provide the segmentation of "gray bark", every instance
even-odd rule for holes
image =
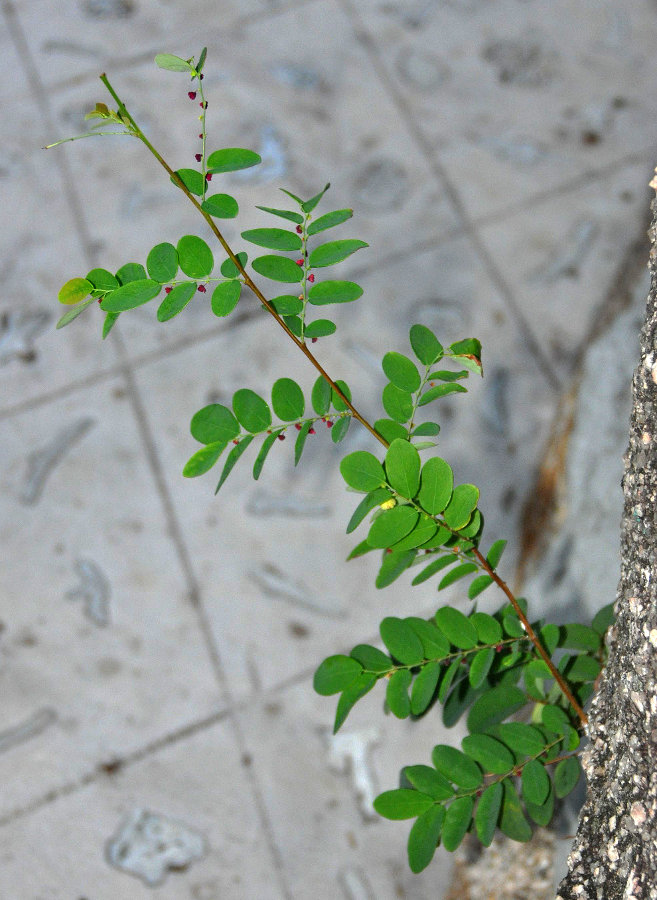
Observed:
[[[652,203],[653,220],[649,232],[651,286],[647,302],[646,318],[640,337],[640,360],[633,377],[629,440],[623,480],[624,507],[621,525],[621,573],[616,602],[617,621],[608,634],[609,659],[589,713],[589,743],[582,757],[587,781],[587,798],[581,812],[578,830],[568,861],[568,872],[560,885],[557,900],[620,900],[624,898],[657,899],[657,438],[657,200]]]

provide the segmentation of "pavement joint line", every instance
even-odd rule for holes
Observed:
[[[513,291],[502,275],[480,236],[473,220],[469,215],[459,193],[438,158],[438,154],[431,150],[408,108],[408,104],[404,103],[382,63],[377,45],[365,27],[351,0],[337,0],[351,21],[356,39],[365,49],[380,81],[396,108],[409,133],[419,148],[437,180],[444,190],[472,243],[473,247],[493,284],[515,319],[537,368],[553,392],[559,393],[563,385],[551,361],[537,341],[516,300]]]

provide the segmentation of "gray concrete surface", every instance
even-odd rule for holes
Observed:
[[[337,314],[338,335],[315,345],[330,371],[357,387],[358,404],[374,418],[383,381],[378,362],[385,350],[406,350],[409,325],[420,320],[449,342],[473,334],[483,342],[486,379],[441,408],[440,453],[452,461],[458,478],[480,484],[489,540],[508,537],[507,572],[512,576],[523,508],[562,398],[586,363],[584,406],[568,479],[596,483],[594,492],[578,491],[569,528],[605,516],[598,543],[582,540],[566,578],[554,583],[555,544],[534,579],[539,609],[556,611],[613,599],[614,565],[581,567],[615,552],[613,518],[621,509],[618,460],[641,302],[585,363],[587,344],[615,295],[629,246],[641,239],[657,155],[656,70],[657,4],[651,0],[559,0],[317,1],[310,2],[117,0],[1,0],[0,269],[0,547],[0,680],[0,897],[9,900],[175,900],[440,897],[448,887],[451,859],[441,851],[423,875],[412,876],[405,863],[406,823],[383,822],[371,816],[371,794],[395,785],[400,765],[427,761],[433,744],[457,739],[434,715],[414,724],[383,717],[380,692],[361,702],[345,725],[346,742],[328,737],[335,704],[312,694],[311,673],[322,657],[375,637],[384,614],[429,612],[442,602],[431,587],[376,592],[370,560],[342,564],[354,541],[343,533],[353,504],[336,471],[342,453],[371,444],[355,426],[340,449],[320,433],[295,471],[287,444],[277,447],[257,485],[244,465],[214,498],[214,475],[188,482],[179,473],[194,448],[187,426],[195,409],[244,385],[266,393],[273,379],[288,374],[309,387],[315,376],[246,297],[236,318],[218,323],[201,300],[162,326],[149,306],[125,316],[104,344],[93,314],[56,333],[57,289],[73,275],[142,259],[153,244],[204,229],[141,147],[124,139],[94,139],[43,152],[44,143],[83,130],[83,114],[106,96],[97,76],[105,70],[155,144],[176,167],[192,165],[198,128],[181,80],[153,66],[155,52],[194,54],[207,44],[208,124],[212,146],[252,146],[266,159],[260,175],[230,181],[243,213],[224,230],[231,241],[245,228],[272,223],[254,205],[280,205],[279,185],[306,196],[332,181],[326,209],[352,205],[356,214],[343,233],[371,244],[340,267],[366,288],[362,300]]]

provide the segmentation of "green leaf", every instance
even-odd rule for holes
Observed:
[[[504,685],[494,687],[476,699],[468,715],[467,724],[469,731],[473,733],[485,731],[492,726],[501,722],[528,702],[524,692],[514,685]]]
[[[420,457],[417,449],[406,440],[400,439],[395,439],[387,450],[385,462],[385,467],[388,481],[397,493],[408,499],[412,499],[418,491],[420,476]]]
[[[479,641],[486,644],[496,644],[502,640],[502,629],[498,621],[488,614],[481,612],[472,612],[469,617],[470,621],[474,624]]]
[[[119,287],[119,283],[116,277],[106,269],[98,268],[94,268],[86,275],[86,280],[91,282],[95,289],[105,291],[112,291]]]
[[[410,831],[407,846],[407,851],[409,866],[412,872],[417,874],[425,869],[432,860],[440,837],[445,815],[445,808],[440,805],[434,805],[421,815],[417,819]]]
[[[550,656],[553,654],[559,643],[560,632],[559,627],[551,623],[549,623],[542,627],[539,632],[542,643]]]
[[[575,682],[594,682],[598,676],[601,670],[601,665],[599,661],[590,656],[582,654],[577,656],[562,658],[559,664],[559,668],[562,673],[566,675],[569,680]]]
[[[147,279],[147,275],[146,271],[142,265],[137,263],[127,263],[121,267],[116,273],[116,278],[121,285],[125,285],[131,282],[139,281]]]
[[[346,688],[343,691],[338,702],[337,706],[333,732],[335,734],[344,722],[352,708],[358,700],[371,690],[378,680],[376,675],[362,673]]]
[[[178,270],[178,257],[176,249],[172,244],[164,242],[159,244],[152,248],[148,255],[146,265],[150,278],[163,283],[170,281],[174,278]]]
[[[524,766],[522,772],[522,790],[524,799],[529,802],[540,806],[547,800],[550,789],[550,779],[543,766],[537,759],[531,759]]]
[[[487,787],[480,797],[475,816],[475,825],[477,836],[482,845],[488,847],[492,842],[495,832],[503,798],[503,789],[501,781],[497,781]]]
[[[474,599],[489,586],[493,583],[493,577],[484,574],[479,576],[472,581],[468,590],[468,599]]]
[[[218,283],[212,294],[211,302],[211,306],[213,314],[219,317],[226,317],[234,310],[240,298],[242,285],[240,281],[236,280],[228,280],[223,282]]]
[[[160,293],[161,286],[157,281],[147,279],[132,281],[118,288],[105,296],[100,305],[102,310],[109,312],[120,312],[135,308],[148,302]]]
[[[366,242],[360,240],[350,239],[328,242],[317,247],[312,251],[307,262],[311,268],[324,267],[337,263],[347,258],[359,249],[369,246]]]
[[[505,835],[518,842],[526,842],[530,840],[532,835],[532,829],[522,812],[519,797],[514,785],[510,779],[504,779],[503,784],[503,794],[502,809],[499,824],[500,829]]]
[[[303,309],[303,300],[297,295],[282,295],[272,299],[270,303],[279,315],[283,316],[298,315]]]
[[[407,669],[399,669],[387,680],[386,695],[386,703],[391,712],[398,718],[402,719],[406,718],[410,715],[411,709],[410,700],[408,694],[408,689],[412,680],[412,673]]]
[[[494,542],[486,556],[487,561],[493,570],[496,569],[507,543],[507,540],[499,540]]]
[[[390,444],[397,438],[407,440],[407,433],[403,426],[396,422],[390,419],[379,419],[374,424],[375,430]]]
[[[412,549],[400,551],[395,548],[391,553],[384,554],[384,558],[380,569],[375,581],[375,586],[379,589],[385,588],[394,582],[412,563],[416,555],[416,551]]]
[[[363,666],[365,670],[379,674],[387,672],[394,668],[392,660],[384,653],[380,650],[370,645],[360,644],[353,648],[350,655],[359,662]]]
[[[455,372],[447,370],[435,370],[437,371],[430,372],[428,376],[428,380],[433,380],[438,379],[449,382],[453,382],[468,377],[469,373],[467,370],[463,370]]]
[[[457,673],[461,672],[461,662],[463,657],[459,655],[450,663],[440,683],[438,694],[438,699],[440,703],[444,703]]]
[[[392,820],[400,820],[412,818],[421,815],[434,805],[433,799],[429,796],[418,791],[405,789],[397,789],[383,792],[375,798],[373,806],[377,813],[383,817]]]
[[[384,388],[382,394],[382,400],[385,411],[393,420],[401,424],[405,423],[409,420],[413,413],[413,399],[411,394],[398,388],[389,382]]]
[[[323,377],[319,376],[314,384],[311,395],[311,400],[314,411],[319,416],[324,416],[329,412],[332,393],[331,387]]]
[[[346,533],[352,533],[364,519],[370,511],[391,497],[387,489],[380,488],[369,492],[360,502],[354,511],[347,526]]]
[[[581,766],[578,756],[571,756],[556,765],[554,773],[554,785],[556,796],[561,799],[567,796],[575,787],[579,779],[581,772]]]
[[[431,517],[421,514],[416,525],[410,533],[400,541],[395,544],[393,549],[397,552],[403,550],[409,550],[423,546],[437,531],[437,526],[435,522]]]
[[[506,746],[499,741],[489,735],[478,733],[465,736],[462,741],[462,747],[465,753],[476,761],[487,773],[504,774],[511,771],[515,765],[513,756]]]
[[[195,282],[184,282],[177,285],[167,294],[158,308],[157,313],[157,317],[158,321],[163,322],[167,321],[179,314],[191,300],[196,292],[197,286]]]
[[[118,313],[107,313],[104,321],[102,335],[103,340],[107,337],[114,326],[120,314]]]
[[[603,607],[596,614],[592,622],[592,626],[600,635],[604,635],[606,631],[614,621],[615,617],[614,610],[614,603],[612,602]],[[86,277],[91,280],[89,275]]]
[[[447,462],[439,457],[432,457],[426,461],[422,468],[421,485],[418,500],[423,509],[433,516],[444,511],[452,496],[453,486],[453,471]]]
[[[409,624],[421,640],[426,658],[429,659],[435,658],[440,659],[449,655],[450,649],[449,643],[442,632],[432,623],[421,618],[413,616],[406,617],[405,621]]]
[[[465,790],[475,790],[481,786],[483,782],[482,771],[476,762],[460,750],[449,745],[439,744],[434,747],[432,753],[432,761],[435,768],[452,782]]]
[[[300,429],[295,442],[294,461],[295,468],[297,465],[301,458],[307,437],[313,424],[311,420],[304,423]]]
[[[515,612],[509,612],[503,616],[503,626],[506,633],[511,637],[524,637],[526,633],[523,626]]]
[[[228,408],[220,404],[210,404],[197,411],[192,418],[190,428],[192,436],[198,441],[205,444],[220,442],[226,443],[236,438],[239,433],[239,425],[232,413]]]
[[[161,68],[173,71],[178,71],[191,72],[192,70],[190,63],[174,55],[168,54],[157,54],[155,57],[155,63]]]
[[[298,224],[303,224],[305,218],[300,214],[295,212],[262,206],[256,206],[256,208],[274,215],[280,217]]]
[[[420,375],[416,366],[409,358],[397,352],[392,351],[385,354],[382,360],[382,368],[389,381],[401,390],[413,393],[419,389],[421,382]]]
[[[366,451],[356,451],[344,457],[340,464],[340,471],[346,483],[354,489],[368,492],[380,487],[385,481],[385,474],[381,463],[370,453]],[[387,490],[385,500],[389,495]]]
[[[461,484],[454,488],[451,499],[448,504],[443,513],[446,524],[453,529],[458,530],[464,527],[468,522],[472,513],[476,507],[479,499],[479,490],[474,484]]]
[[[524,800],[527,811],[532,820],[542,827],[548,826],[552,819],[554,813],[555,797],[554,789],[551,782],[548,780],[548,794],[547,798],[543,804],[539,805],[532,803],[525,796]]]
[[[341,209],[324,214],[309,225],[307,231],[308,236],[311,236],[329,228],[334,227],[346,221],[353,216],[353,209]]]
[[[367,538],[368,543],[374,548],[387,549],[399,541],[413,530],[419,517],[419,513],[409,506],[397,506],[391,509],[383,511],[372,523]]]
[[[442,670],[442,665],[440,661],[435,661],[429,663],[423,667],[415,679],[413,685],[411,693],[411,711],[413,715],[418,716],[425,712],[429,705],[435,693]]]
[[[194,169],[187,168],[183,168],[175,171],[174,175],[170,177],[171,182],[177,186],[180,187],[175,176],[177,176],[191,194],[198,196],[202,196],[205,186],[205,181],[202,173]]]
[[[331,431],[331,436],[332,442],[337,444],[344,439],[351,423],[351,416],[347,416],[337,420],[334,425]]]
[[[413,786],[417,790],[429,796],[433,799],[439,801],[449,799],[454,796],[454,789],[447,779],[433,768],[426,765],[414,765],[412,766],[406,766],[403,771],[405,777]]]
[[[442,716],[443,723],[446,728],[450,728],[457,723],[464,713],[471,705],[480,692],[471,687],[467,678],[461,677],[445,701]]]
[[[235,465],[241,456],[253,440],[253,435],[248,435],[240,440],[231,450],[226,460],[222,474],[215,490],[215,496],[220,489]]]
[[[495,656],[495,649],[491,647],[480,650],[476,653],[472,659],[469,671],[469,682],[473,688],[478,688],[483,684],[489,672]]]
[[[56,329],[61,329],[67,325],[81,314],[88,306],[94,302],[94,298],[93,297],[71,308],[65,313],[60,318],[56,324]]]
[[[587,650],[595,653],[600,649],[600,634],[594,629],[578,623],[574,623],[561,626],[561,633],[559,642],[559,646],[568,649]]]
[[[477,570],[478,566],[474,563],[464,563],[449,571],[444,577],[443,577],[438,586],[438,590],[441,590],[447,587],[471,573]]]
[[[264,399],[250,389],[240,389],[234,393],[232,404],[234,413],[238,421],[248,432],[257,433],[267,430],[271,425],[271,412],[268,405]]]
[[[336,332],[336,325],[331,320],[323,319],[318,319],[308,324],[305,329],[305,336],[309,339],[329,336]]]
[[[474,801],[471,796],[463,796],[454,800],[447,809],[442,829],[442,843],[445,849],[451,852],[457,849],[466,834],[471,823]]]
[[[461,649],[470,649],[477,645],[477,632],[471,621],[461,612],[453,607],[446,605],[437,610],[435,617],[437,625],[445,634],[452,644]]]
[[[412,434],[413,437],[426,436],[435,436],[439,434],[440,430],[440,426],[438,423],[430,422],[420,423],[413,431]]]
[[[223,193],[218,193],[206,197],[202,203],[201,208],[210,215],[217,218],[234,218],[238,215],[239,209],[237,201],[230,195]]]
[[[301,238],[297,233],[283,229],[275,228],[259,228],[245,231],[241,233],[242,238],[259,246],[271,249],[285,251],[297,251],[302,249],[302,242]]]
[[[303,416],[305,409],[305,401],[302,389],[293,379],[287,378],[280,378],[274,384],[272,388],[272,406],[276,415],[282,420],[286,422],[294,421],[299,419]]]
[[[236,278],[240,276],[241,272],[235,264],[232,259],[228,258],[221,264],[220,271],[225,278]],[[240,252],[235,256],[244,268],[247,262],[248,256],[246,252]]]
[[[463,385],[451,383],[453,384],[444,384],[431,387],[423,392],[418,403],[420,407],[424,406],[436,399],[447,395],[451,393],[462,392],[467,392],[467,389]]]
[[[323,189],[319,193],[315,195],[307,201],[301,202],[301,209],[306,213],[310,213],[315,208],[331,185],[328,182]]]
[[[248,149],[238,148],[226,148],[215,151],[211,153],[207,160],[207,170],[213,174],[223,173],[240,170],[251,167],[258,164],[262,161],[260,156],[256,153]]]
[[[214,261],[212,251],[205,241],[195,235],[186,235],[179,239],[177,246],[180,267],[185,274],[192,278],[203,278],[210,274],[214,266]]]
[[[331,394],[331,402],[335,410],[342,412],[346,411],[349,408],[336,391],[332,389]],[[351,391],[347,384],[343,380],[337,379],[335,384],[349,401],[351,401]]]
[[[443,347],[430,329],[420,324],[414,324],[410,330],[410,340],[413,351],[419,360],[426,366],[430,366],[440,358],[443,354]]]
[[[291,283],[300,282],[303,277],[303,272],[302,267],[298,265],[292,260],[288,258],[275,255],[267,255],[254,259],[251,264],[254,270],[268,279],[280,282]]]
[[[265,438],[254,463],[253,472],[253,476],[254,480],[258,480],[268,454],[279,435],[284,430],[281,428],[275,430]]]
[[[73,305],[78,303],[87,297],[93,289],[94,285],[86,279],[77,277],[68,281],[63,285],[58,294],[58,298],[59,302],[65,305]]]
[[[185,465],[182,473],[184,477],[196,477],[202,475],[212,468],[227,445],[225,441],[218,441],[220,442],[210,443],[200,449],[192,455]]]
[[[362,673],[362,667],[359,662],[350,656],[340,655],[333,655],[324,660],[314,673],[313,686],[316,693],[326,696],[341,692],[351,684],[357,676]]]
[[[415,666],[421,663],[424,658],[424,652],[422,643],[412,628],[402,619],[395,617],[385,617],[380,624],[380,634],[384,643],[391,655],[405,665]]]
[[[195,67],[197,75],[201,75],[205,62],[207,54],[207,47],[204,47],[201,52],[199,59]]]
[[[362,287],[354,282],[334,280],[326,280],[314,285],[308,292],[308,301],[314,305],[322,305],[351,302],[359,298],[363,293]]]
[[[493,727],[496,735],[515,752],[524,755],[535,755],[541,753],[545,746],[545,741],[538,729],[523,723],[512,722],[500,724]]]
[[[427,580],[439,571],[458,560],[457,556],[450,553],[450,554],[436,558],[418,574],[412,581],[412,585],[415,586]]]

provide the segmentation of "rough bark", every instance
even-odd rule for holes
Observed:
[[[578,830],[568,861],[568,873],[561,883],[557,900],[620,900],[624,898],[657,899],[657,422],[657,200],[652,203],[653,220],[649,232],[651,285],[647,303],[646,317],[640,338],[640,360],[633,377],[629,440],[623,479],[624,508],[621,525],[621,573],[616,602],[617,621],[608,634],[609,659],[589,713],[589,744],[582,757],[587,780],[587,798],[581,812]]]

